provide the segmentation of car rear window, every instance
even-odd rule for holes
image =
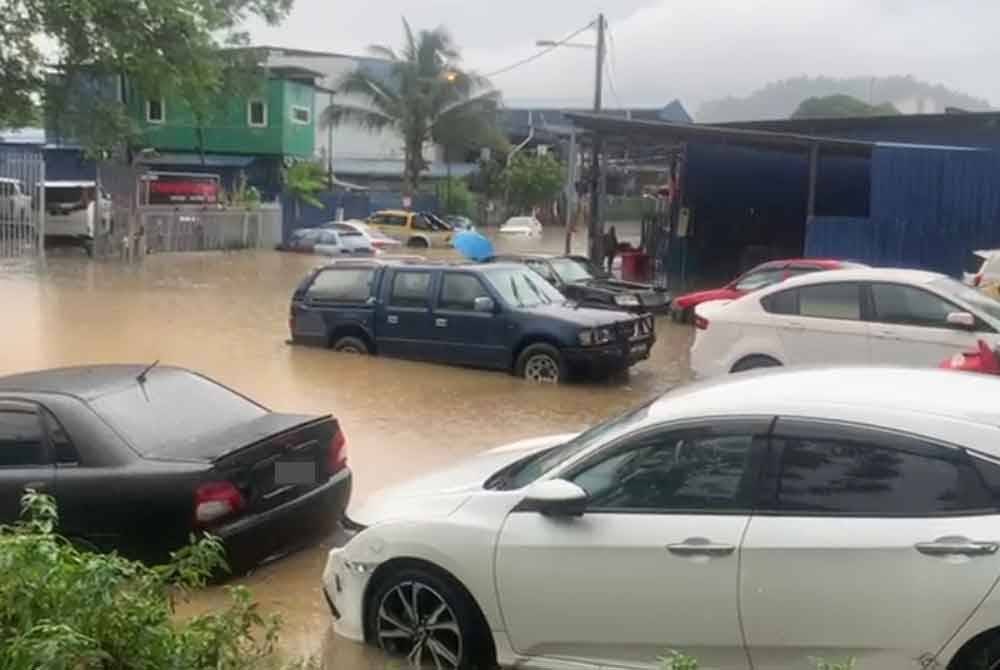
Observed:
[[[91,408],[123,437],[141,455],[165,455],[185,451],[187,446],[237,425],[251,421],[267,414],[267,410],[246,398],[208,379],[183,370],[167,368],[154,368],[148,372],[145,383],[136,382],[90,400]]]

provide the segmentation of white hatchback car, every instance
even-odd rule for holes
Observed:
[[[579,435],[559,435],[511,444],[376,495],[351,512],[351,529],[329,555],[322,582],[339,634],[409,657],[411,662],[441,670],[461,667],[650,668],[672,648],[697,657],[705,668],[801,670],[815,666],[810,658],[857,659],[859,669],[968,668],[972,658],[993,669],[1000,659],[1000,415],[1000,378],[906,368],[842,368],[741,375],[684,387]]]
[[[698,379],[761,367],[810,364],[892,364],[931,367],[984,339],[993,346],[1000,344],[1000,303],[944,275],[916,270],[866,268],[823,272],[800,276],[732,301],[707,302],[695,308],[696,335],[690,352],[692,370]]]
[[[535,237],[541,236],[543,232],[543,225],[533,216],[515,216],[508,219],[498,230],[499,234]]]

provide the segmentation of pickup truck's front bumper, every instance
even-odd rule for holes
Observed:
[[[645,337],[631,339],[625,342],[615,342],[603,345],[587,347],[576,347],[564,349],[563,354],[568,365],[576,371],[587,371],[593,374],[604,374],[611,373],[625,369],[640,361],[647,359],[656,340],[655,335],[651,334]]]

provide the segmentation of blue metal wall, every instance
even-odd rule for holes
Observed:
[[[876,265],[923,268],[955,275],[960,274],[968,253],[974,249],[1000,247],[1000,155],[991,151],[963,151],[913,148],[878,147],[873,154],[870,219],[823,218],[816,220],[807,232],[806,249],[808,255],[856,258]]]

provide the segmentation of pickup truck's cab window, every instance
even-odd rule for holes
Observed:
[[[335,300],[347,302],[364,302],[370,297],[372,284],[374,276],[374,270],[369,268],[341,268],[324,270],[317,275],[308,291],[307,297],[324,300]]]
[[[476,297],[491,297],[476,275],[447,272],[443,277],[438,305],[439,309],[450,310],[474,311]]]
[[[429,292],[431,280],[431,272],[409,271],[396,272],[393,276],[389,304],[396,307],[412,307],[421,308],[429,306]]]

